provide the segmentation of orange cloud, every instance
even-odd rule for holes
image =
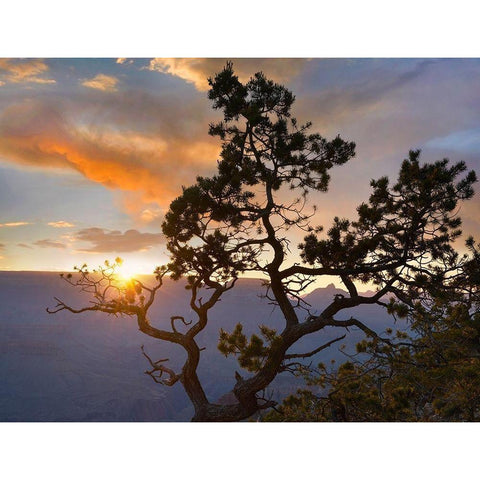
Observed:
[[[0,224],[0,227],[14,227],[27,225],[31,224],[28,222],[10,222],[6,223]]]
[[[125,64],[129,65],[133,64],[134,61],[131,58],[130,60],[126,58],[117,58],[116,61],[117,64]]]
[[[5,109],[0,119],[0,155],[10,162],[42,168],[48,167],[73,169],[91,180],[109,188],[127,192],[125,202],[140,214],[148,203],[155,203],[161,207],[168,207],[171,200],[181,192],[181,186],[191,184],[197,175],[212,171],[219,152],[219,144],[205,134],[201,137],[189,125],[190,117],[186,115],[185,124],[165,127],[164,132],[145,133],[128,129],[121,130],[106,126],[98,127],[90,124],[86,127],[72,124],[52,106],[38,101],[29,100],[21,104],[13,105]]]
[[[52,84],[57,82],[53,79],[45,78],[44,74],[49,70],[49,66],[45,64],[44,60],[38,59],[8,59],[4,58],[0,60],[0,71],[3,72],[3,79],[8,82],[15,83],[29,83]]]
[[[69,222],[63,221],[58,221],[56,222],[48,222],[48,225],[57,228],[63,228],[74,227],[75,225]]]
[[[90,79],[86,79],[80,83],[83,85],[83,86],[104,91],[111,91],[109,92],[115,91],[119,80],[113,76],[102,74],[98,74]]]
[[[148,69],[153,71],[157,71],[170,74],[182,78],[188,82],[193,83],[198,90],[204,91],[209,89],[207,78],[222,70],[228,59],[216,58],[155,58],[150,61]],[[255,72],[262,71],[270,78],[279,82],[284,82],[297,75],[304,69],[308,60],[296,58],[292,59],[251,59],[240,58],[232,60],[235,72],[239,77],[241,81],[247,81]]]

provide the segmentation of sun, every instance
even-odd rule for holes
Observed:
[[[117,265],[116,271],[119,276],[123,281],[127,281],[130,280],[135,277],[138,273],[137,269],[136,269],[134,264],[122,262],[121,264]]]

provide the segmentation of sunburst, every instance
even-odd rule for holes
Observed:
[[[138,273],[138,269],[136,268],[135,264],[123,262],[121,264],[117,266],[116,270],[118,275],[120,279],[124,281],[128,281],[135,277]]]

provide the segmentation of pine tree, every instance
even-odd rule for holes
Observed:
[[[353,316],[346,320],[337,319],[337,313],[365,304],[378,304],[387,308],[386,295],[394,296],[399,305],[411,307],[427,285],[436,285],[440,290],[466,261],[455,252],[452,243],[460,234],[460,218],[455,214],[458,202],[472,197],[475,174],[467,171],[463,162],[452,165],[446,160],[421,165],[419,151],[412,151],[402,164],[398,179],[392,186],[385,177],[371,183],[372,191],[369,201],[359,205],[357,218],[352,221],[336,217],[327,232],[313,224],[316,211],[311,202],[312,193],[328,191],[331,170],[348,162],[355,155],[355,144],[336,137],[330,140],[311,132],[311,123],[299,124],[292,114],[295,97],[288,89],[257,73],[245,84],[239,81],[230,63],[209,82],[213,108],[222,112],[224,119],[209,126],[209,134],[220,139],[222,147],[216,175],[197,178],[195,184],[187,188],[171,204],[162,226],[170,256],[169,264],[156,269],[157,286],[149,287],[135,279],[127,291],[119,288],[113,297],[107,294],[104,286],[111,283],[116,265],[109,265],[92,275],[86,267],[79,270],[78,277],[70,282],[93,293],[95,303],[77,310],[60,301],[52,312],[66,309],[75,312],[96,311],[134,316],[142,333],[160,340],[177,344],[185,350],[187,359],[180,371],[166,366],[164,360],[154,361],[144,352],[151,366],[150,375],[165,385],[182,384],[195,409],[194,421],[239,421],[276,405],[261,394],[281,372],[302,372],[302,362],[343,338],[348,327],[360,328],[369,338],[382,340],[377,333]],[[283,330],[275,331],[258,318],[259,332],[247,338],[240,323],[233,332],[220,331],[219,350],[226,355],[236,355],[247,376],[236,373],[233,392],[237,402],[232,405],[218,405],[208,399],[196,372],[202,354],[195,337],[209,325],[209,313],[225,293],[234,288],[239,276],[247,272],[262,275],[268,286],[267,296],[280,310],[284,319]],[[186,278],[195,320],[188,322],[182,317],[172,317],[170,330],[153,327],[148,312],[166,275],[174,279]],[[322,276],[338,277],[348,289],[348,295],[335,297],[322,312],[313,315],[303,303],[301,296],[309,285]],[[294,346],[302,338],[333,326],[340,332],[335,339],[308,352],[298,352]],[[290,230],[303,232],[304,240],[298,247],[303,264],[291,262],[288,235]],[[360,283],[374,284],[376,292],[369,296],[359,294],[357,288]],[[290,189],[298,196],[292,201],[286,202]],[[99,274],[106,282],[98,283]]]

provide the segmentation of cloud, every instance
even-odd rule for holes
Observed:
[[[23,243],[19,243],[16,245],[23,248],[32,249],[33,249],[33,247],[27,244]]]
[[[59,92],[28,98],[2,96],[1,103],[7,105],[0,114],[0,156],[4,161],[36,168],[53,168],[74,170],[89,179],[117,192],[116,199],[125,211],[137,220],[153,221],[181,191],[181,185],[191,185],[197,175],[214,174],[220,143],[206,134],[208,123],[217,118],[206,97],[181,82],[162,90],[159,77],[159,89],[154,93],[141,88],[111,92],[77,88],[69,96]],[[313,120],[313,129],[330,138],[338,134],[357,143],[357,156],[346,166],[332,171],[331,194],[320,198],[326,209],[345,208],[345,215],[370,194],[369,180],[384,175],[396,176],[401,161],[410,148],[424,148],[423,159],[431,161],[446,153],[435,151],[435,158],[428,157],[428,140],[448,137],[449,134],[479,128],[480,95],[476,80],[480,74],[480,63],[464,59],[455,61],[393,60],[356,60],[336,59],[308,62],[304,60],[234,59],[235,69],[247,77],[259,69],[276,71],[277,78],[291,78],[306,68],[309,74],[295,80],[297,99],[293,113],[300,121]],[[151,64],[158,70],[182,66],[190,70],[182,74],[191,81],[203,79],[225,65],[222,59],[193,60],[187,59],[171,61],[167,59]],[[467,163],[472,168],[478,166],[478,156]],[[452,161],[465,158],[463,153],[451,155]],[[338,205],[338,198],[346,198],[344,205]],[[328,199],[336,197],[331,206]]]
[[[303,103],[320,112],[331,121],[333,115],[337,122],[346,116],[351,116],[360,110],[363,115],[366,111],[374,109],[378,106],[382,107],[386,98],[397,90],[401,90],[422,76],[436,62],[433,60],[423,60],[404,71],[377,71],[375,76],[369,75],[367,79],[361,77],[349,79],[348,84],[334,84],[307,97],[302,98]]]
[[[0,243],[0,250],[4,250],[5,248],[5,244]]]
[[[81,82],[83,86],[98,90],[111,92],[116,90],[117,85],[119,81],[116,77],[108,75],[102,74],[98,74],[91,79],[87,79]]]
[[[5,223],[1,224],[0,222],[0,227],[15,227],[20,226],[29,225],[32,223],[28,222],[7,222],[9,223]]]
[[[44,60],[38,59],[12,59],[4,58],[0,60],[0,72],[3,72],[3,80],[12,83],[27,83],[50,84],[56,83],[55,79],[44,78],[49,69]]]
[[[350,61],[337,59],[332,65],[327,61],[319,64],[315,79],[323,83],[318,87],[310,87],[308,94],[297,97],[296,116],[300,121],[313,120],[313,129],[328,137],[340,134],[343,138],[355,141],[357,145],[357,158],[348,164],[352,178],[376,177],[382,175],[396,173],[402,160],[411,148],[425,148],[430,140],[445,136],[454,131],[467,130],[478,127],[480,106],[480,94],[474,79],[480,75],[480,63],[466,60],[423,60],[419,59],[399,60],[364,60]]]
[[[34,245],[44,248],[54,248],[65,249],[66,245],[62,243],[48,239],[42,239],[44,240],[39,240],[35,242],[34,241]]]
[[[153,221],[160,209],[167,208],[171,200],[181,193],[181,187],[193,183],[197,175],[209,175],[214,173],[220,149],[218,140],[207,135],[208,124],[217,117],[204,96],[182,85],[179,89],[159,90],[154,94],[140,89],[106,92],[100,90],[80,89],[68,97],[60,93],[42,97],[12,99],[0,115],[0,156],[12,163],[38,168],[59,168],[75,170],[90,180],[119,191],[123,208],[133,217],[143,222]],[[248,74],[253,73],[264,60],[255,60]],[[224,62],[219,60],[219,69]]]
[[[181,191],[181,186],[191,184],[197,175],[211,173],[215,167],[220,148],[217,142],[206,134],[207,123],[204,119],[203,105],[192,101],[185,105],[177,102],[176,98],[159,98],[149,95],[132,93],[127,100],[124,95],[114,93],[111,103],[100,97],[97,102],[81,98],[74,105],[62,103],[60,99],[51,102],[32,98],[7,107],[0,116],[0,156],[13,163],[41,168],[61,168],[75,170],[90,180],[122,192],[124,205],[138,217],[150,202],[165,208]],[[83,119],[98,116],[98,111],[106,112],[99,125],[92,120],[78,126],[75,122],[80,110]]]
[[[146,209],[142,210],[140,214],[140,218],[143,222],[147,223],[151,223],[153,221],[157,219],[161,216],[162,211],[157,209],[151,210],[153,209]]]
[[[228,59],[216,58],[155,58],[150,61],[148,69],[177,76],[195,85],[198,90],[204,91],[209,89],[207,78],[222,70]],[[308,61],[307,59],[276,59],[272,58],[268,59],[249,59],[240,58],[232,60],[235,72],[241,81],[246,81],[255,73],[262,70],[268,77],[278,82],[285,82],[302,72]]]
[[[475,154],[480,151],[480,128],[475,128],[473,129],[466,130],[450,133],[445,136],[435,138],[427,142],[426,146],[431,148],[447,150],[454,148],[456,151]]]
[[[117,58],[116,63],[118,64],[122,64],[126,62],[127,60],[127,58]]]
[[[72,223],[65,221],[57,221],[55,222],[49,222],[48,225],[57,228],[64,228],[72,227],[76,226]]]
[[[91,248],[85,249],[81,251],[93,253],[110,252],[130,252],[147,250],[161,242],[163,237],[161,233],[142,233],[134,229],[128,230],[123,233],[117,230],[110,231],[102,228],[92,227],[77,232],[75,239],[81,241],[88,242],[92,244]]]

